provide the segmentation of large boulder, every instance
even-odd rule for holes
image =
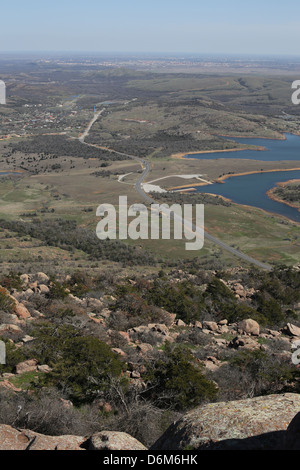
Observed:
[[[258,336],[260,332],[260,328],[258,323],[255,320],[251,319],[245,319],[238,323],[238,331],[244,334],[255,335],[253,336]]]
[[[1,324],[0,327],[0,335],[2,335],[5,333],[21,334],[22,333],[22,329],[17,325],[13,324]]]
[[[8,379],[5,379],[0,381],[0,387],[13,392],[21,392],[22,390],[23,389],[14,386]]]
[[[300,450],[300,411],[293,419],[289,425],[285,436],[285,445],[284,449],[287,450]]]
[[[37,370],[37,361],[34,359],[30,359],[25,361],[24,361],[17,364],[16,367],[16,374],[21,374],[29,372],[33,372]]]
[[[20,320],[25,320],[30,318],[31,317],[30,313],[26,307],[21,303],[17,303],[14,309],[14,312]]]
[[[218,329],[218,324],[216,322],[212,321],[204,321],[203,324],[203,328],[208,330],[211,331],[217,331]]]
[[[43,295],[48,295],[50,292],[50,290],[48,286],[44,284],[40,284],[39,287],[39,293]]]
[[[85,438],[78,436],[71,436],[67,435],[61,436],[47,436],[28,430],[18,430],[6,425],[0,425],[0,450],[83,450],[80,446],[85,442]]]
[[[131,436],[126,433],[122,432],[107,431],[103,431],[94,435],[88,440],[87,445],[87,450],[112,450],[110,451],[119,450],[137,450],[135,451],[147,450],[147,448],[137,440]]]
[[[30,444],[27,446],[27,450],[62,450],[66,451],[71,450],[84,450],[80,446],[84,443],[86,439],[84,437],[71,435],[55,436],[48,436],[44,435],[28,430],[24,430],[20,432],[22,432],[27,438]]]
[[[28,285],[28,284],[30,280],[30,278],[28,274],[22,274],[21,276],[20,274],[20,279],[24,286]]]
[[[42,272],[38,272],[38,273],[34,275],[32,280],[38,283],[39,284],[48,285],[48,284],[50,280],[48,276],[44,273]]]
[[[300,409],[300,395],[291,393],[279,395],[272,395],[228,402],[211,403],[197,408],[184,415],[181,419],[170,426],[157,442],[153,445],[151,450],[182,450],[187,448],[201,450],[207,449],[212,450],[275,450],[285,448],[285,432],[289,424]],[[290,445],[294,445],[290,439]],[[292,432],[290,428],[290,436]]]
[[[300,339],[300,328],[290,323],[289,323],[283,328],[283,332],[288,335],[291,336],[295,337],[299,337]]]

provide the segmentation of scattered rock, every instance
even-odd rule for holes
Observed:
[[[147,353],[152,351],[153,349],[152,345],[151,345],[147,343],[140,343],[142,344],[138,344],[136,350],[137,348],[137,351],[143,354],[147,354]]]
[[[21,294],[22,301],[23,300],[29,300],[32,296],[33,294],[34,296],[34,291],[32,289],[28,288],[26,291]]]
[[[11,373],[4,373],[3,372],[2,377],[6,379],[11,379],[9,378],[15,377],[15,374]]]
[[[169,334],[169,330],[167,326],[163,324],[149,324],[148,327],[149,328],[153,331],[160,333],[163,335],[167,336]]]
[[[273,337],[279,337],[281,333],[280,332],[275,330],[267,329],[267,333]]]
[[[14,324],[1,324],[0,327],[0,335],[2,335],[4,333],[13,333],[17,334],[22,333],[22,329],[18,326]]]
[[[213,356],[208,356],[205,361],[203,361],[204,364],[207,369],[213,372],[219,369],[221,365],[221,363],[218,359]]]
[[[20,277],[20,279],[24,286],[28,285],[29,281],[29,275],[27,274],[22,274]]]
[[[36,282],[38,283],[36,284],[43,284],[48,285],[50,280],[49,278],[46,274],[42,272],[38,272],[37,274],[33,276],[32,280]]]
[[[29,284],[29,288],[35,293],[39,292],[38,291],[38,282],[36,281],[34,282],[33,282]]]
[[[173,314],[168,312],[164,310],[162,310],[161,313],[161,317],[163,320],[164,324],[165,324],[169,327],[173,325],[175,322],[176,318],[176,314]]]
[[[34,318],[40,318],[44,317],[44,314],[35,309],[32,309],[31,312],[31,316]]]
[[[142,325],[141,326],[133,327],[132,329],[128,330],[128,332],[129,334],[134,333],[144,333],[147,329],[148,331],[148,326]]]
[[[212,321],[204,321],[203,324],[203,328],[208,330],[211,331],[217,331],[218,329],[218,324],[216,322]]]
[[[128,332],[120,331],[119,330],[119,334],[125,341],[126,339],[127,343],[131,343],[130,337]]]
[[[6,380],[0,381],[0,387],[5,388],[7,390],[9,390],[15,392],[21,392],[21,388],[18,388],[13,385],[9,380],[5,379]],[[0,451],[1,449],[1,440],[0,441]],[[1,436],[1,433],[0,435]],[[1,437],[0,438],[1,439]]]
[[[107,308],[105,308],[101,310],[100,315],[102,317],[105,319],[108,319],[110,316],[112,312]]]
[[[40,284],[39,287],[39,291],[42,295],[46,295],[50,293],[50,291],[49,287],[44,284]]]
[[[210,334],[213,332],[211,330],[204,328],[202,329],[202,333],[206,334]]]
[[[218,332],[221,334],[230,332],[229,331],[229,329],[227,325],[225,324],[221,325],[218,326]]]
[[[131,378],[138,379],[142,376],[141,375],[138,371],[132,371],[130,375]]]
[[[228,343],[229,342],[222,338],[215,338],[214,340],[217,345],[221,347],[223,347],[227,345]]]
[[[37,370],[37,361],[34,359],[31,359],[24,361],[16,365],[16,374],[22,374],[26,372],[32,372]]]
[[[103,431],[92,436],[87,442],[87,450],[111,450],[109,451],[122,450],[124,451],[129,450],[133,450],[138,451],[147,450],[147,448],[142,444],[134,438],[126,433],[122,432],[107,431]]]
[[[61,403],[63,404],[64,408],[69,409],[73,408],[74,406],[71,400],[67,400],[67,399],[60,398]]]
[[[14,309],[14,313],[16,314],[19,319],[25,320],[30,318],[31,317],[30,313],[26,307],[21,303],[17,303]]]
[[[77,297],[72,294],[69,294],[68,297],[75,303],[80,306],[86,306],[86,301],[81,299]]]
[[[38,365],[37,368],[38,371],[43,373],[47,373],[51,372],[52,369],[46,364],[44,365]]]
[[[239,337],[237,336],[231,340],[228,346],[232,348],[237,349],[239,348],[252,350],[261,348],[260,347],[260,344],[256,341],[250,338],[246,337]]]
[[[124,358],[128,357],[127,356],[127,355],[122,349],[118,348],[114,348],[111,350],[120,356]]]
[[[22,338],[22,342],[25,343],[27,343],[33,341],[34,339],[32,336],[26,335]]]

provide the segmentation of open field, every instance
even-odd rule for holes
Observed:
[[[107,202],[118,205],[118,195],[127,195],[129,204],[141,202],[133,186],[121,184],[116,179],[96,177],[89,174],[86,169],[65,174],[52,174],[28,176],[14,181],[7,179],[2,180],[0,184],[1,217],[11,220],[18,219],[25,221],[62,218],[76,221],[77,225],[94,231],[98,222],[95,211],[99,204]],[[233,204],[225,208],[219,205],[205,204],[205,225],[208,232],[225,242],[262,261],[291,264],[300,263],[299,247],[300,227],[296,224],[278,216],[268,214],[258,209],[243,207]],[[186,251],[184,247],[184,241],[162,241],[140,240],[138,244],[151,252],[157,259],[170,260],[198,257],[204,261],[221,258],[225,264],[235,265],[237,260],[225,253],[221,254],[213,244],[206,242],[204,247],[200,252]],[[13,264],[23,260],[27,262],[40,259],[58,261],[62,259],[61,250],[46,246],[39,240],[30,248],[16,237],[1,247],[0,254],[2,261],[10,259]],[[73,254],[65,252],[63,258],[67,262],[81,264],[87,259],[85,253],[76,250]],[[133,247],[136,243],[129,240],[129,244]]]

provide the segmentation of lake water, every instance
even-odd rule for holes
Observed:
[[[259,146],[267,149],[263,151],[257,150],[247,150],[223,152],[216,152],[204,154],[191,154],[186,156],[185,158],[207,159],[228,158],[250,159],[264,161],[278,161],[282,160],[295,161],[300,161],[300,136],[289,134],[285,134],[286,140],[279,140],[248,138],[231,138],[229,139],[242,144]]]
[[[228,198],[234,202],[256,207],[285,216],[295,221],[300,222],[300,213],[297,209],[272,200],[265,194],[268,190],[276,186],[276,183],[283,182],[293,179],[300,179],[300,170],[293,170],[291,171],[285,171],[250,174],[252,175],[233,176],[226,179],[223,184],[218,183],[196,187],[198,192],[216,194]],[[294,166],[300,168],[300,137],[289,134],[287,134],[285,140],[251,139],[242,138],[232,139],[238,142],[248,144],[263,146],[267,148],[267,151],[255,151],[251,150],[230,152],[205,154],[190,155],[189,158],[205,159],[228,158],[245,158],[266,161],[273,161],[286,160],[299,162]]]

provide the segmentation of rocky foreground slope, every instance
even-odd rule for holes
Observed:
[[[85,275],[63,276],[58,280],[43,273],[9,275],[0,279],[0,338],[6,344],[7,364],[0,366],[0,426],[0,449],[144,450],[148,447],[154,450],[213,449],[270,449],[299,447],[299,415],[294,419],[300,411],[299,372],[297,345],[300,340],[300,297],[295,295],[300,287],[299,272],[284,271],[288,284],[282,273],[257,281],[245,273],[224,274],[225,280],[216,277],[214,273],[190,274],[176,270],[158,279],[150,275],[135,279],[91,278]],[[108,376],[105,363],[113,364],[115,375]],[[85,354],[80,354],[83,345]]]
[[[209,404],[197,408],[188,413],[170,427],[152,447],[151,450],[198,450],[300,450],[300,412],[295,416],[295,411],[300,410],[300,394],[287,393],[282,395],[274,395],[230,402]],[[140,451],[147,450],[145,446],[129,435],[122,432],[103,431],[89,437],[67,435],[63,436],[47,436],[28,430],[18,430],[6,425],[0,425],[0,450],[133,450]]]

